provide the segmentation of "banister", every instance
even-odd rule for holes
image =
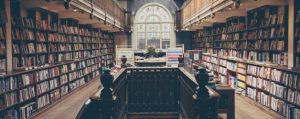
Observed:
[[[172,110],[178,112],[180,116],[186,119],[197,119],[201,113],[201,109],[202,108],[198,106],[204,104],[208,107],[201,107],[211,111],[209,112],[204,112],[210,114],[203,114],[206,115],[210,115],[211,119],[217,116],[216,109],[215,105],[220,95],[211,88],[207,87],[209,95],[208,98],[199,98],[195,97],[196,92],[195,91],[198,86],[195,77],[191,74],[187,72],[182,68],[162,67],[131,67],[127,68],[123,68],[114,76],[112,86],[112,93],[114,96],[112,103],[113,112],[111,116],[114,119],[124,119],[129,111],[127,110],[129,106],[128,100],[135,100],[140,102],[136,104],[137,108],[143,109],[145,111],[150,110],[156,110],[165,111],[169,109],[163,107],[158,109],[159,106],[163,106],[164,99],[169,100],[168,105],[173,105],[175,104],[179,106],[178,110]],[[129,94],[134,94],[134,92],[129,92],[134,90],[137,94],[139,90],[146,95],[149,97],[129,98]],[[91,97],[90,100],[95,104],[99,103],[103,103],[103,100],[98,96],[102,94],[98,90],[97,96]],[[136,89],[147,85],[158,86],[158,88],[154,89],[149,88],[149,86],[142,90],[143,89]],[[168,91],[173,91],[173,98],[162,96],[165,94],[171,93]],[[78,115],[76,119],[83,119],[79,117],[82,116],[84,111],[81,111]],[[145,107],[145,105],[149,104],[149,107],[145,110],[145,108],[140,108],[142,103]],[[165,83],[172,87],[167,88],[161,83]],[[153,92],[143,92],[151,89]],[[101,110],[103,105],[98,105]],[[172,86],[175,86],[175,91]],[[130,77],[134,78],[136,79],[130,79]],[[158,71],[161,74],[157,74]],[[145,100],[144,102],[140,100]],[[131,84],[131,86],[128,85]]]

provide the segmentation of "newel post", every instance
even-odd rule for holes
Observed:
[[[198,84],[198,86],[193,97],[195,100],[196,105],[196,109],[198,113],[198,115],[197,119],[209,119],[211,118],[209,114],[210,108],[210,102],[208,89],[205,87],[208,83],[209,79],[208,71],[207,73],[205,68],[199,68],[197,72],[197,74],[195,74],[195,78]]]
[[[111,89],[113,82],[113,77],[110,73],[110,70],[109,69],[105,69],[104,72],[105,73],[101,75],[101,81],[103,88],[101,91],[100,95],[100,99],[101,99],[103,103],[102,102],[101,112],[103,115],[102,114],[102,119],[111,119],[111,117],[113,113],[114,100],[113,99],[112,89]]]

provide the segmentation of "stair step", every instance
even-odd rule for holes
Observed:
[[[178,119],[178,113],[176,112],[128,112],[127,116],[128,118],[129,119]]]

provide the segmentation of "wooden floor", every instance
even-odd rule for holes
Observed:
[[[81,107],[88,98],[96,92],[100,84],[98,79],[93,81],[86,86],[67,97],[63,100],[47,110],[47,111],[43,112],[37,116],[36,115],[35,119],[74,119]],[[273,115],[275,114],[270,113],[256,104],[255,102],[247,98],[242,96],[236,95],[236,105],[235,103],[236,111],[236,116],[235,114],[236,119],[275,119],[279,117],[275,116]]]
[[[43,112],[35,117],[35,119],[75,119],[76,116],[80,109],[84,103],[89,97],[90,96],[94,94],[98,91],[98,86],[99,88],[100,83],[99,79],[95,79],[87,85],[77,91],[74,92],[76,93],[71,94],[67,97],[44,112]]]

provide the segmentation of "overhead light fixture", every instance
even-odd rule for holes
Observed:
[[[215,13],[212,13],[211,16],[212,19],[216,18],[215,17]]]
[[[232,10],[232,8],[233,7],[229,6],[228,10]]]
[[[235,0],[234,4],[233,5],[235,8],[239,8],[240,6],[240,0]]]
[[[78,12],[78,9],[76,8],[72,11],[77,12]]]
[[[70,2],[73,0],[64,0],[64,5],[65,9],[69,9],[70,5]]]

